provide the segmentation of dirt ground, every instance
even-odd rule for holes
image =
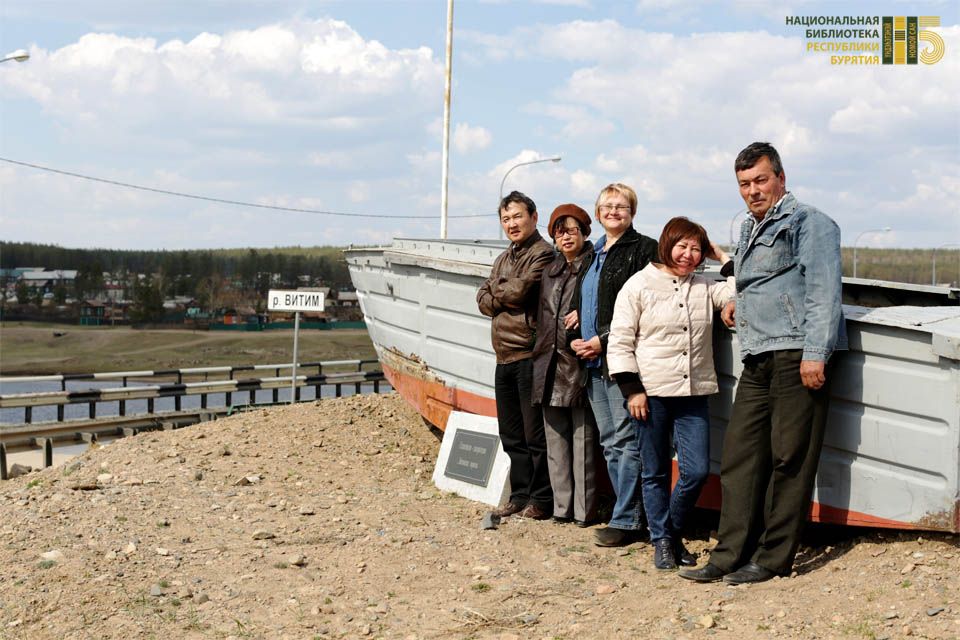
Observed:
[[[591,531],[552,522],[507,518],[497,530],[481,531],[480,520],[489,507],[435,490],[430,478],[440,442],[396,395],[365,396],[260,410],[176,431],[147,433],[90,451],[66,464],[0,484],[0,638],[36,640],[50,638],[418,638],[607,638],[960,638],[960,553],[955,536],[932,534],[813,529],[798,558],[798,575],[751,586],[698,585],[653,569],[651,547],[641,542],[620,550],[594,547]],[[701,515],[689,546],[705,559],[711,515]]]

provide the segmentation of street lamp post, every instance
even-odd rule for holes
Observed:
[[[559,156],[552,157],[518,163],[510,167],[505,173],[501,181],[498,204],[503,198],[503,192],[505,181],[511,172],[518,167],[546,162],[560,162],[562,158]],[[500,239],[504,239],[503,230],[501,226],[500,233]]]
[[[860,233],[855,240],[854,245],[853,273],[853,277],[857,278],[857,251],[860,238],[869,233],[886,233],[892,231],[891,227],[887,226],[879,229],[866,230]]]
[[[25,50],[19,49],[12,52],[0,59],[0,63],[10,61],[23,62],[29,59],[29,53]]]
[[[546,162],[560,162],[562,158],[559,155],[554,157],[546,158],[518,163],[510,167],[503,176],[500,187],[500,199],[502,200],[505,181],[509,174],[515,169],[522,166]]]
[[[946,243],[934,248],[933,252],[932,263],[932,279],[931,284],[936,286],[937,282],[936,273],[936,264],[937,252],[939,249],[960,247],[960,244],[954,243]]]

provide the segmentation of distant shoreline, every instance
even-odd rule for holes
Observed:
[[[0,327],[0,376],[15,376],[167,369],[190,367],[289,363],[292,358],[293,330],[280,330],[265,332],[227,332],[186,329],[134,329],[130,327],[85,327],[74,325],[5,322]],[[301,330],[299,340],[299,358],[300,362],[348,359],[376,359],[376,353],[366,331],[354,329],[331,331]]]

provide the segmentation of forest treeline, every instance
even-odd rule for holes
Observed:
[[[123,282],[132,274],[144,274],[163,283],[164,295],[196,296],[211,278],[227,280],[242,289],[255,290],[264,293],[271,287],[303,285],[306,275],[310,284],[322,284],[336,289],[350,286],[349,274],[340,247],[299,247],[161,251],[151,250],[80,249],[33,243],[0,242],[0,267],[7,269],[30,267],[78,271],[78,288],[94,290],[103,284],[97,281],[105,271]]]
[[[122,279],[126,274],[146,274],[161,281],[166,295],[196,295],[211,278],[233,282],[241,288],[265,293],[271,286],[295,286],[301,283],[300,276],[309,276],[310,281],[337,289],[350,286],[350,278],[340,247],[300,247],[162,251],[99,249],[73,249],[52,245],[0,241],[0,268],[31,267],[78,270],[81,290],[87,288],[85,281],[105,272]],[[858,252],[858,277],[922,284],[931,284],[934,249],[874,249],[860,248]],[[943,248],[936,251],[936,279],[939,284],[960,284],[960,250]],[[842,249],[843,272],[847,277],[853,275],[853,248]],[[96,289],[98,282],[91,282],[90,286]]]

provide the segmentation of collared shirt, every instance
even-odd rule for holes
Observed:
[[[786,191],[783,195],[764,216],[763,218],[757,221],[755,215],[754,218],[755,223],[752,229],[748,245],[753,243],[759,232],[765,225],[765,223],[772,219],[778,211],[787,195],[790,192]]]
[[[607,253],[605,246],[606,237],[605,236],[595,243],[595,258],[588,268],[581,285],[581,295],[580,316],[582,340],[587,341],[598,336],[597,328],[598,300],[599,279]],[[598,357],[587,362],[586,368],[600,368],[602,361],[599,355]]]

